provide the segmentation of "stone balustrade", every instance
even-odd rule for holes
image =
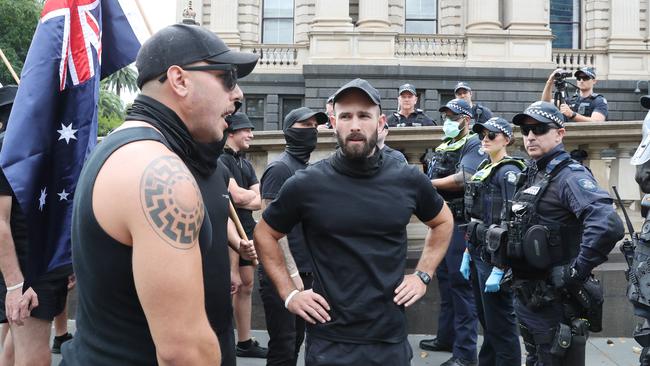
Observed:
[[[249,52],[260,55],[260,58],[256,67],[257,69],[273,70],[301,71],[303,62],[307,52],[307,47],[302,45],[279,45],[260,44],[256,45],[250,45],[242,46],[242,51]]]
[[[552,61],[556,64],[558,68],[562,68],[571,71],[575,71],[582,67],[589,66],[596,67],[597,70],[603,70],[605,65],[601,65],[596,61],[600,61],[597,56],[602,55],[602,56],[606,55],[604,51],[574,49],[553,49],[552,56],[553,56]]]
[[[422,57],[433,58],[439,58],[459,60],[464,60],[466,56],[466,40],[464,36],[442,35],[423,35],[401,34],[396,37],[395,57],[402,59],[405,58],[418,58]]]

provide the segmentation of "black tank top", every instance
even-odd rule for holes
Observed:
[[[99,226],[92,208],[92,193],[96,178],[101,168],[110,155],[122,146],[135,141],[150,140],[158,141],[168,146],[161,134],[150,127],[135,127],[118,131],[106,137],[94,150],[84,165],[75,193],[72,224],[72,245],[74,270],[77,278],[78,304],[76,315],[76,325],[77,331],[73,340],[64,344],[62,365],[157,365],[155,347],[146,318],[135,289],[132,267],[132,248],[113,239]],[[205,220],[200,233],[199,242],[202,252],[207,251],[211,238],[211,227],[209,220]],[[123,168],[128,169],[128,162]]]

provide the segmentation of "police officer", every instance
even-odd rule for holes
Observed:
[[[591,274],[592,269],[607,260],[608,254],[624,233],[622,222],[612,206],[612,200],[607,192],[598,187],[596,180],[584,167],[570,158],[562,143],[565,132],[563,115],[551,102],[538,101],[532,104],[523,112],[514,116],[513,123],[520,126],[526,151],[532,159],[513,200],[507,224],[496,232],[488,232],[488,237],[508,235],[506,253],[513,274],[515,294],[515,310],[528,354],[527,365],[584,365],[585,345],[589,331],[600,331],[602,323],[602,288]]]
[[[398,103],[398,111],[397,111],[390,115],[387,122],[390,127],[433,126],[437,124],[434,121],[424,113],[422,109],[415,108],[418,100],[416,90],[414,86],[410,84],[404,84],[399,88]]]
[[[567,99],[566,104],[561,104],[559,108],[566,121],[575,122],[605,121],[608,116],[608,104],[606,99],[600,94],[594,93],[593,89],[597,81],[595,68],[591,67],[583,67],[574,73],[579,91],[579,95],[577,94]],[[551,73],[545,85],[542,96],[542,101],[552,102],[552,95],[551,95],[556,73],[563,71],[563,69],[557,69]]]
[[[647,262],[650,257],[650,217],[647,212],[650,205],[650,195],[646,194],[642,201],[642,214],[645,218],[640,235],[634,239],[634,246],[628,249],[625,242],[622,247],[630,265],[630,271],[628,277],[628,299],[633,303],[635,315],[645,319],[644,323],[636,327],[634,334],[635,339],[643,348],[640,357],[640,365],[645,366],[650,365],[650,325],[648,321],[650,317],[650,295],[639,283],[647,283],[648,275],[644,272],[636,271],[637,268],[643,268],[647,266]],[[630,162],[636,166],[636,172],[635,179],[644,193],[650,193],[650,111],[645,118],[643,126],[643,139]],[[640,101],[643,107],[650,108],[650,96],[643,96]]]
[[[466,246],[464,225],[465,225],[463,197],[464,181],[474,173],[479,165],[485,158],[485,154],[480,148],[480,141],[475,134],[470,133],[470,124],[472,113],[470,105],[463,99],[454,99],[439,109],[444,120],[443,129],[446,138],[436,149],[428,170],[428,174],[433,185],[446,201],[454,216],[454,231],[450,245],[444,259],[436,271],[441,299],[441,307],[436,338],[420,341],[420,348],[433,351],[451,351],[454,355],[442,365],[474,365],[476,360],[477,316],[471,283],[461,275],[458,269],[461,263]]]
[[[385,157],[388,156],[396,159],[406,164],[409,164],[405,156],[401,151],[394,149],[389,146],[385,144],[385,140],[388,134],[389,127],[385,123],[383,129],[378,133],[377,142],[377,146],[382,152]]]
[[[491,118],[493,115],[492,111],[488,108],[478,103],[474,104],[472,100],[472,90],[470,86],[466,82],[462,82],[462,81],[457,83],[454,89],[454,93],[456,98],[465,100],[471,107],[472,111],[472,118],[475,122],[479,122],[484,123]]]
[[[519,334],[513,306],[513,292],[510,286],[499,286],[504,274],[505,264],[496,257],[492,260],[492,253],[486,243],[486,231],[492,225],[500,225],[505,210],[515,191],[518,176],[525,167],[523,160],[507,156],[506,147],[514,141],[513,131],[509,122],[502,118],[494,117],[483,123],[476,123],[472,130],[477,133],[484,151],[489,155],[489,159],[484,160],[477,171],[465,185],[465,210],[469,223],[467,231],[469,253],[464,255],[461,271],[465,278],[470,278],[470,253],[473,264],[472,279],[474,287],[478,316],[484,330],[484,338],[479,355],[479,365],[520,365],[521,356],[519,342]]]

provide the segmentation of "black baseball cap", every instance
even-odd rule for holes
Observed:
[[[400,85],[398,93],[400,95],[405,91],[409,92],[414,95],[417,95],[416,88],[411,84],[407,84]]]
[[[514,116],[513,120],[513,124],[517,125],[521,125],[528,116],[541,123],[549,124],[553,123],[560,128],[564,128],[564,116],[554,104],[546,101],[538,101],[528,106],[525,111]]]
[[[232,132],[243,129],[254,129],[255,127],[245,113],[239,112],[232,114],[225,117],[226,122],[228,123],[228,127],[227,131]]]
[[[0,87],[0,107],[7,106],[5,105],[13,104],[18,88],[18,86],[14,85],[7,85],[3,87]]]
[[[329,121],[329,117],[324,113],[315,111],[307,107],[301,107],[291,111],[285,116],[283,126],[283,131],[293,126],[297,122],[303,121],[308,119],[315,116],[318,125],[324,124]]]
[[[144,83],[165,73],[169,67],[175,65],[182,66],[201,61],[220,64],[231,64],[237,66],[237,77],[242,78],[252,72],[259,58],[258,54],[232,51],[215,33],[201,26],[185,24],[174,24],[160,30],[150,37],[141,47],[136,58],[136,67],[139,73],[137,80],[138,87],[142,88]]]
[[[332,99],[333,103],[336,103],[339,98],[347,91],[351,89],[358,89],[365,93],[372,102],[377,105],[381,107],[381,98],[379,92],[367,81],[363,79],[357,78],[347,83],[335,92]]]

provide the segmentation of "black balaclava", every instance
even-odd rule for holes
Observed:
[[[290,127],[284,130],[284,135],[286,143],[285,151],[292,156],[306,164],[309,161],[311,153],[316,149],[317,139],[318,132],[316,128],[300,128]]]

